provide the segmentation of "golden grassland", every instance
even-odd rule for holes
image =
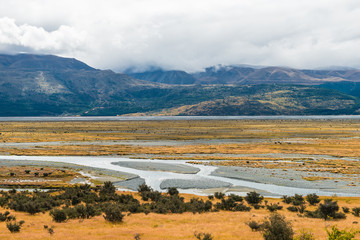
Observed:
[[[123,222],[117,224],[106,222],[102,216],[95,217],[91,219],[79,220],[69,220],[64,223],[54,223],[48,213],[41,213],[34,215],[12,211],[11,214],[16,216],[17,220],[24,220],[25,223],[19,233],[11,233],[7,230],[5,222],[0,223],[0,239],[107,239],[134,239],[134,235],[138,233],[142,239],[156,240],[161,239],[195,239],[194,232],[204,232],[213,234],[215,240],[247,239],[263,239],[260,232],[253,232],[246,224],[249,220],[261,221],[269,215],[269,211],[263,209],[255,210],[253,209],[249,212],[230,212],[224,211],[199,214],[188,213],[178,214],[157,214],[151,213],[147,215],[142,213],[136,214],[132,214],[125,216]],[[341,229],[354,230],[360,230],[358,223],[360,218],[356,217],[351,214],[346,214],[347,218],[343,220],[327,220],[300,217],[295,213],[290,212],[285,208],[290,205],[280,203],[285,209],[277,211],[286,217],[287,220],[291,221],[294,231],[297,235],[302,230],[311,231],[314,235],[316,239],[326,239],[327,234],[325,228],[329,229],[334,225]],[[347,197],[335,197],[341,207],[344,206],[351,208],[360,206],[360,199]],[[46,229],[44,229],[44,224],[49,227],[53,226],[54,234],[50,235]],[[269,203],[278,203],[281,199],[266,199]],[[6,210],[0,209],[0,213]],[[311,207],[310,210],[316,209]]]
[[[360,139],[344,139],[334,140],[308,139],[306,143],[280,144],[275,144],[271,142],[262,142],[238,144],[234,143],[228,144],[201,144],[191,145],[169,146],[148,146],[126,145],[62,145],[40,146],[33,148],[26,148],[4,147],[0,148],[0,153],[9,153],[15,155],[91,155],[95,156],[116,154],[121,155],[144,154],[172,155],[195,154],[265,154],[272,153],[295,154],[328,155],[339,157],[360,157]]]
[[[209,164],[218,165],[289,169],[300,171],[308,171],[350,174],[360,174],[360,161],[339,159],[343,157],[360,158],[360,120],[233,120],[195,121],[127,121],[85,122],[0,122],[0,154],[57,156],[62,155],[125,155],[140,159],[144,155],[159,159],[175,159],[188,160],[197,164],[196,160],[209,160]],[[270,214],[266,209],[252,210],[249,212],[228,212],[224,211],[200,214],[185,213],[181,214],[132,214],[125,217],[123,223],[117,224],[106,222],[102,216],[84,220],[70,220],[65,223],[54,223],[48,213],[32,215],[19,212],[11,212],[20,220],[26,220],[20,233],[12,234],[7,230],[5,223],[0,223],[0,239],[134,239],[134,234],[139,233],[142,239],[194,239],[194,232],[210,232],[216,240],[247,239],[262,239],[260,232],[253,232],[245,223],[251,220],[261,220]],[[326,228],[336,225],[340,228],[360,230],[360,218],[347,214],[346,220],[330,221],[300,217],[296,214],[286,210],[287,205],[282,203],[285,209],[278,211],[290,220],[296,233],[303,229],[312,231],[317,239],[326,239]],[[145,140],[165,141],[170,140],[185,141],[202,139],[212,140],[232,139],[255,140],[238,143],[180,144],[174,146],[108,145],[100,141]],[[305,157],[298,158],[284,157],[232,156],[236,154],[272,154],[290,154],[329,155],[336,159]],[[336,197],[340,206],[360,207],[360,198]],[[21,146],[5,145],[10,143],[51,142],[61,141],[65,144],[55,145]],[[309,176],[304,180],[313,181],[327,180],[318,176]],[[43,225],[54,226],[54,234],[50,235]],[[19,167],[11,171],[18,171],[19,179],[25,169]],[[278,199],[266,199],[271,203],[281,201]],[[7,169],[0,169],[6,175]],[[84,145],[74,145],[78,141]],[[1,179],[8,179],[7,175]]]
[[[3,166],[0,169],[0,186],[5,187],[16,187],[49,188],[54,188],[65,187],[70,186],[69,181],[77,177],[82,177],[81,174],[71,170],[66,169],[62,169],[47,167],[23,166],[13,166],[9,167]]]
[[[5,145],[0,144],[0,154],[44,156],[58,156],[65,155],[80,156],[125,155],[140,159],[144,155],[159,159],[204,160],[221,160],[209,164],[220,165],[287,169],[292,168],[301,171],[312,169],[319,172],[354,174],[360,174],[360,163],[355,160],[329,159],[298,158],[258,157],[235,157],[229,155],[240,154],[294,154],[329,155],[338,158],[347,157],[360,158],[360,120],[193,120],[189,121],[114,121],[92,122],[4,122],[0,123],[0,139]],[[102,141],[121,141],[123,140],[147,140],[164,141],[165,145],[113,145],[102,143]],[[235,143],[224,143],[220,141],[209,144],[194,143],[190,144],[181,144],[182,141],[199,140],[199,139],[214,140],[239,139],[244,141]],[[43,142],[54,142],[59,140],[63,143],[52,145],[16,146],[6,145],[10,143]],[[181,143],[170,147],[166,145],[166,140],[176,140]],[[81,146],[75,143],[82,142]]]
[[[55,141],[85,141],[108,140],[181,140],[206,139],[251,139],[292,138],[311,138],[330,139],[346,137],[359,137],[360,124],[360,120],[195,120],[187,121],[112,121],[90,122],[0,122],[0,140],[3,142],[32,142]]]
[[[0,123],[0,143],[50,142],[59,141],[65,142],[82,141],[83,145],[74,145],[36,146],[32,148],[25,148],[0,146],[0,153],[6,153],[22,155],[73,155],[148,154],[171,155],[194,154],[233,154],[256,153],[291,153],[314,154],[325,154],[340,157],[360,157],[360,120],[330,120],[326,121],[316,120],[227,120],[212,120],[202,121],[144,121],[90,122],[4,122]],[[256,139],[265,141],[248,142],[233,144],[220,144],[222,143],[171,146],[148,146],[114,145],[86,145],[86,142],[101,141],[144,140],[195,140],[198,139]]]

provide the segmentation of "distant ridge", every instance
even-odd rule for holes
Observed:
[[[196,78],[189,74],[184,71],[175,70],[167,71],[160,70],[156,70],[154,71],[150,71],[138,73],[130,73],[129,75],[134,77],[135,78],[148,81],[160,83],[173,84],[194,84],[197,80]]]
[[[52,55],[44,55],[24,54],[10,55],[0,54],[0,68],[21,69],[44,70],[95,70],[95,69],[82,62],[77,60],[73,58],[64,58]]]
[[[243,115],[309,115],[320,114],[324,115],[349,114],[360,114],[359,83],[359,71],[355,70],[341,71],[301,70],[279,67],[254,68],[247,66],[223,66],[211,67],[200,73],[192,74],[177,70],[171,71],[156,70],[140,74],[136,73],[129,75],[114,72],[110,70],[101,70],[93,68],[82,62],[72,58],[66,58],[50,55],[38,55],[28,54],[10,55],[0,54],[0,116],[68,116],[72,115],[93,116],[110,116],[130,114],[137,115],[189,115],[193,116],[202,115],[230,116]],[[341,82],[344,78],[348,82]]]
[[[244,65],[234,65],[224,66],[223,65],[206,68],[204,72],[201,72],[190,74],[183,72],[177,76],[171,77],[174,71],[152,71],[136,73],[132,73],[131,75],[140,79],[155,82],[160,82],[170,84],[186,84],[185,79],[191,79],[192,84],[264,84],[293,84],[316,85],[322,84],[326,82],[338,82],[345,81],[360,82],[360,70],[356,69],[343,67],[340,69],[316,70],[306,70],[283,67],[271,66],[273,67],[260,67]]]

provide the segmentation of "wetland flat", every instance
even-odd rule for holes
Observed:
[[[120,121],[111,121],[111,117],[105,121],[95,121],[102,118],[96,118],[91,121],[77,121],[72,117],[71,121],[57,122],[57,118],[44,122],[30,121],[0,122],[0,154],[9,159],[12,155],[33,156],[32,160],[46,160],[47,156],[77,156],[85,160],[76,160],[71,164],[85,164],[86,156],[99,156],[115,158],[113,162],[117,162],[116,158],[125,158],[129,161],[118,161],[122,166],[121,171],[140,176],[135,170],[142,170],[141,180],[135,180],[140,184],[146,180],[147,173],[155,172],[154,177],[182,187],[184,191],[197,184],[186,184],[188,176],[166,178],[165,175],[175,171],[179,174],[188,174],[194,169],[208,166],[209,171],[206,177],[221,177],[220,181],[226,179],[228,183],[236,179],[250,183],[269,184],[258,188],[247,185],[231,184],[232,187],[221,188],[223,192],[247,188],[264,191],[269,187],[269,195],[280,194],[284,191],[276,191],[270,186],[289,187],[301,189],[309,189],[326,194],[352,195],[359,193],[360,153],[360,120],[357,118],[337,117],[330,118],[298,118],[294,117],[284,118],[230,118],[218,119],[178,118],[174,120],[167,118],[146,120],[141,118],[128,121],[122,117]],[[90,167],[105,168],[99,162]],[[186,169],[180,169],[177,163],[186,164]],[[117,167],[113,164],[106,168],[110,170]],[[219,186],[214,184],[214,190]],[[159,180],[157,187],[162,184]],[[159,161],[146,161],[150,159]],[[178,179],[175,184],[173,179]],[[95,182],[101,182],[99,178]],[[131,189],[135,188],[132,183]]]
[[[253,209],[249,212],[232,212],[223,210],[199,214],[188,213],[176,214],[141,213],[131,214],[127,213],[122,224],[107,223],[101,215],[88,219],[70,219],[65,223],[54,222],[48,212],[33,215],[11,210],[11,214],[15,214],[17,219],[26,221],[21,231],[15,235],[6,230],[5,224],[0,225],[0,237],[6,239],[49,239],[50,235],[43,226],[50,226],[55,232],[51,238],[60,239],[114,239],[118,238],[131,239],[138,233],[145,239],[194,239],[194,231],[209,232],[218,240],[225,239],[262,239],[261,233],[253,231],[245,224],[251,220],[261,221],[269,215],[266,204],[279,204],[285,208],[277,211],[291,221],[296,235],[304,229],[313,232],[316,239],[326,239],[326,228],[337,225],[344,229],[357,228],[358,217],[350,213],[346,214],[346,219],[331,221],[312,218],[287,210],[290,205],[282,202],[279,198],[283,195],[306,194],[313,193],[332,198],[338,202],[340,207],[355,208],[360,206],[360,198],[356,197],[360,191],[360,140],[360,119],[337,118],[333,119],[244,119],[133,121],[82,121],[60,122],[55,121],[39,122],[35,121],[23,122],[0,122],[0,155],[1,184],[6,187],[29,187],[29,180],[33,181],[33,187],[43,185],[53,188],[56,179],[58,186],[72,186],[86,182],[96,186],[111,180],[117,188],[123,190],[117,194],[131,194],[141,201],[140,194],[128,191],[137,189],[139,185],[146,183],[156,190],[165,192],[167,187],[178,187],[182,197],[188,201],[192,198],[207,200],[206,196],[218,192],[242,195],[254,190],[267,198],[263,209]],[[53,172],[54,176],[33,176],[34,172],[44,173]],[[306,209],[312,211],[317,207],[306,204]],[[14,176],[7,175],[7,171],[14,171]],[[0,212],[6,212],[5,208],[0,208]],[[214,199],[214,205],[221,201]],[[32,176],[27,177],[29,169]]]

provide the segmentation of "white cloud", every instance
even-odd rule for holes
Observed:
[[[360,2],[356,0],[236,0],[225,0],[221,1],[209,0],[124,0],[120,1],[112,0],[103,1],[95,0],[59,1],[37,0],[0,0],[0,51],[4,52],[27,51],[35,53],[47,53],[75,57],[95,67],[102,68],[122,69],[135,65],[141,67],[149,65],[157,65],[167,68],[183,69],[193,71],[212,65],[221,64],[238,64],[242,63],[264,65],[284,65],[305,68],[312,68],[330,65],[343,65],[360,67],[360,26]]]
[[[3,52],[15,53],[20,51],[23,49],[27,49],[31,52],[40,53],[47,53],[68,54],[75,50],[80,50],[84,41],[85,37],[83,33],[79,31],[77,31],[70,27],[61,25],[58,29],[50,32],[41,27],[32,26],[27,24],[19,25],[16,24],[14,19],[5,17],[0,19],[0,46]]]

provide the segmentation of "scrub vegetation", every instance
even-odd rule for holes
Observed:
[[[137,193],[117,192],[110,181],[98,186],[65,184],[70,180],[81,175],[74,170],[32,166],[2,166],[0,170],[0,181],[18,185],[28,185],[28,181],[37,180],[36,186],[60,179],[58,189],[47,192],[21,192],[14,190],[0,192],[0,239],[7,239],[189,239],[212,239],[216,240],[247,239],[273,239],[274,234],[287,239],[351,239],[359,236],[360,197],[322,197],[315,194],[286,196],[281,199],[264,198],[256,192],[250,192],[243,197],[236,195],[224,195],[221,191],[209,197],[180,194],[176,188],[170,188],[167,193],[160,193],[143,184]],[[307,181],[335,181],[358,178],[360,165],[357,159],[360,155],[360,120],[229,120],[193,121],[46,122],[0,122],[0,154],[57,156],[64,155],[106,156],[111,155],[128,156],[134,158],[175,159],[187,160],[194,164],[207,164],[217,166],[230,166],[304,172],[314,174],[302,177]],[[333,174],[324,176],[315,173]],[[356,186],[359,181],[353,181]]]
[[[92,187],[88,185],[81,185],[48,192],[18,192],[14,190],[0,193],[0,223],[0,238],[5,239],[22,239],[25,235],[29,239],[47,239],[51,237],[57,239],[87,239],[90,235],[92,239],[115,238],[131,239],[135,236],[145,239],[291,239],[338,239],[333,236],[356,236],[358,216],[355,207],[360,205],[360,198],[343,198],[335,197],[331,199],[318,198],[316,194],[288,196],[284,196],[282,202],[278,199],[264,198],[255,192],[249,192],[244,198],[233,194],[226,196],[217,194],[218,198],[179,194],[176,188],[170,188],[166,194],[155,191],[145,184],[140,186],[137,193],[116,192],[111,182],[106,182],[101,187]],[[288,210],[289,206],[301,207],[304,211],[296,212]],[[321,202],[306,203],[305,199],[316,199],[321,199]],[[341,211],[345,207],[353,209],[353,214],[349,212],[345,213]]]

